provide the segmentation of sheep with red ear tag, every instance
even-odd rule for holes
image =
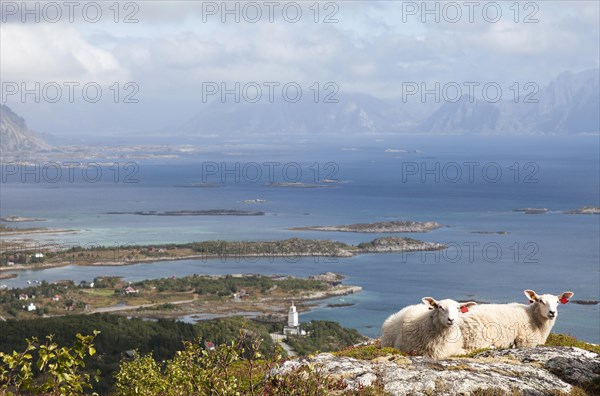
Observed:
[[[545,343],[556,321],[558,314],[558,305],[567,304],[575,293],[567,291],[557,295],[548,294],[538,295],[535,291],[527,289],[523,292],[529,301],[528,305],[515,303],[507,304],[481,304],[471,310],[471,314],[465,317],[461,324],[461,331],[465,340],[465,349],[472,350],[483,348],[501,348],[534,346]]]
[[[383,323],[381,343],[382,347],[394,347],[408,354],[421,355],[437,358],[441,358],[464,353],[462,338],[458,325],[469,310],[469,307],[475,306],[476,302],[467,302],[461,303],[448,299],[438,301],[431,297],[424,297],[421,304],[408,306],[391,316]]]

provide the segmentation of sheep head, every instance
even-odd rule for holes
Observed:
[[[533,305],[533,309],[543,318],[549,320],[555,320],[558,315],[558,304],[566,304],[572,297],[575,293],[568,291],[557,296],[550,294],[538,295],[534,290],[525,290],[524,293]]]
[[[437,301],[431,297],[424,297],[422,300],[432,312],[431,316],[433,320],[437,322],[437,325],[449,327],[457,324],[461,319],[461,315],[468,312],[468,307],[478,305],[474,302],[459,303],[453,300],[448,299]]]

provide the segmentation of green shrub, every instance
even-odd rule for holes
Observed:
[[[22,353],[14,351],[8,354],[0,352],[0,394],[5,395],[18,395],[30,392],[34,394],[47,395],[82,395],[85,389],[91,389],[90,380],[90,374],[80,372],[85,365],[84,360],[87,356],[93,356],[96,352],[92,342],[98,333],[94,331],[94,335],[84,336],[77,334],[76,340],[71,348],[61,347],[53,341],[53,336],[48,336],[45,344],[39,345],[37,338],[27,339],[27,346]],[[34,377],[34,370],[38,371],[40,375]],[[34,366],[34,353],[38,356]],[[94,376],[97,383],[99,373]]]

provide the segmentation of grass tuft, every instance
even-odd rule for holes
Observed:
[[[333,353],[335,354],[333,355],[354,358],[360,360],[372,360],[376,358],[391,355],[398,355],[403,356],[402,352],[394,348],[388,347],[384,347],[382,348],[376,345],[363,345],[359,346],[352,346]]]
[[[566,334],[559,334],[551,333],[546,341],[545,346],[564,346],[575,347],[583,349],[594,352],[600,354],[600,346],[598,345],[591,344],[578,340],[574,337],[570,335]]]

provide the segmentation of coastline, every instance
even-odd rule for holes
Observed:
[[[61,229],[52,229],[40,228],[26,229],[18,230],[13,228],[9,231],[4,231],[0,232],[0,237],[17,235],[40,234],[63,234],[70,233],[75,234],[80,232],[79,230]]]
[[[198,254],[193,255],[174,257],[166,256],[135,259],[128,261],[101,261],[90,263],[63,262],[55,263],[40,263],[28,265],[18,264],[10,266],[0,266],[0,271],[11,270],[36,270],[63,267],[71,265],[78,266],[116,267],[126,266],[138,264],[151,264],[156,262],[189,260],[200,259],[205,259],[240,258],[267,257],[273,257],[273,255],[266,254],[224,255],[214,255]],[[325,257],[330,255],[317,253],[313,254],[295,254],[287,254],[277,255],[277,257]],[[342,255],[338,255],[334,257],[351,257],[355,254],[351,254],[346,256]]]
[[[238,316],[255,317],[262,317],[281,316],[283,319],[288,312],[290,301],[294,301],[299,312],[307,313],[312,311],[320,302],[333,297],[344,296],[359,293],[363,290],[361,286],[351,285],[341,285],[332,290],[313,292],[303,295],[280,297],[264,297],[254,301],[229,303],[208,306],[204,304],[199,304],[196,296],[190,300],[173,301],[168,303],[180,307],[176,313],[170,310],[164,311],[143,312],[144,309],[162,306],[163,302],[133,306],[113,306],[97,308],[85,314],[105,313],[124,314],[141,318],[160,319],[169,319],[180,320],[186,317],[209,315],[214,318],[222,318]]]

